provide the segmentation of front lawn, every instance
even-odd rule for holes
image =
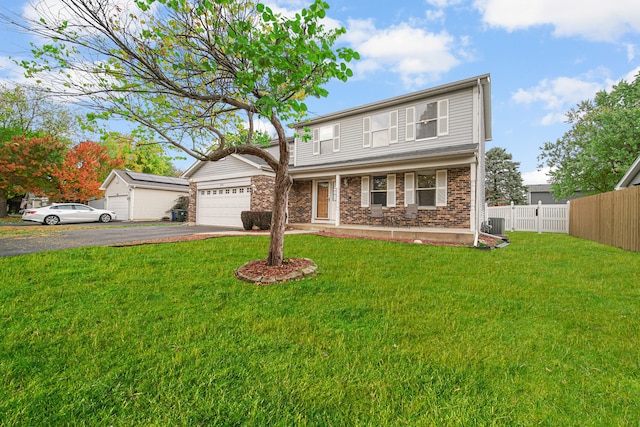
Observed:
[[[299,282],[260,287],[233,279],[233,268],[266,255],[269,238],[260,236],[226,237],[192,242],[117,248],[86,248],[0,259],[0,423],[4,426],[41,425],[150,425],[413,426],[528,425],[637,426],[640,412],[640,255],[563,235],[512,233],[510,247],[492,251],[304,235],[286,236],[285,255],[312,258],[319,265],[319,275]]]

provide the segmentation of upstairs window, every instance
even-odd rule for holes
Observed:
[[[340,151],[340,124],[336,124],[334,125],[329,125],[320,127],[313,129],[312,139],[313,138],[313,155],[323,154]]]
[[[447,135],[449,131],[449,124],[448,120],[449,116],[449,100],[443,100],[419,104],[414,107],[407,108],[406,113],[406,140],[421,140],[435,138],[439,136]]]
[[[377,114],[370,116],[364,118],[363,125],[363,147],[383,147],[398,142],[398,111],[392,111]]]

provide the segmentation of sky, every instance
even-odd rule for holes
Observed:
[[[565,121],[565,113],[581,101],[592,99],[599,90],[609,90],[623,79],[631,82],[640,71],[640,0],[327,0],[330,5],[326,25],[343,26],[348,30],[337,44],[353,48],[361,54],[361,60],[351,64],[355,76],[346,83],[335,81],[328,84],[329,97],[307,100],[310,116],[322,115],[487,73],[491,74],[492,96],[493,140],[487,143],[487,148],[502,147],[518,162],[525,184],[540,184],[548,181],[544,170],[538,170],[540,146],[558,139],[571,128]],[[21,71],[11,59],[29,58],[29,37],[4,24],[0,24],[0,83],[24,82]],[[275,11],[290,12],[309,4],[299,0],[265,0]],[[0,14],[24,13],[26,1],[21,0],[0,0]],[[187,160],[176,165],[185,170],[193,161]]]

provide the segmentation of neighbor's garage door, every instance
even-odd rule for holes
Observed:
[[[120,196],[109,196],[108,198],[107,209],[115,211],[117,220],[127,221],[129,218],[129,201],[127,195]]]
[[[206,190],[199,190],[198,194],[197,209],[197,223],[204,225],[214,225],[223,226],[242,227],[241,212],[250,210],[250,191],[249,187],[233,187],[231,188],[226,188]]]

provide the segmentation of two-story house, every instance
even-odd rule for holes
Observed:
[[[293,125],[296,136],[292,143],[290,174],[295,180],[289,196],[288,221],[291,225],[336,230],[351,234],[356,230],[389,231],[395,237],[434,238],[472,244],[480,230],[484,196],[484,162],[485,142],[491,138],[490,78],[487,74],[326,115]],[[192,212],[198,224],[240,225],[239,212],[243,210],[270,210],[273,173],[263,161],[249,156],[232,156],[220,162],[210,163],[198,162],[183,175],[192,181]],[[302,141],[305,128],[309,130],[310,140]]]

